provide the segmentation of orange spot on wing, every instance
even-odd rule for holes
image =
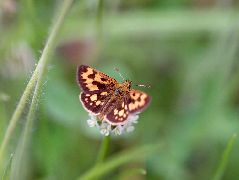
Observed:
[[[91,101],[96,101],[97,99],[97,94],[93,94],[92,96],[91,94],[91,98],[90,96]]]
[[[105,92],[101,92],[100,95],[107,95],[109,93]]]
[[[123,116],[124,112],[124,110],[123,108],[120,112],[119,110],[119,116]]]

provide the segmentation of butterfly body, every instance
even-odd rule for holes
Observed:
[[[144,109],[146,108],[152,98],[142,91],[131,89],[132,82],[130,80],[126,80],[122,83],[118,83],[114,78],[112,78],[105,74],[88,66],[82,65],[78,67],[77,75],[77,79],[82,91],[80,95],[80,100],[84,108],[89,112],[97,115],[100,120],[104,120],[113,125],[117,125],[124,124],[129,116],[140,113]]]

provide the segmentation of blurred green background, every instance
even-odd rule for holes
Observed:
[[[30,165],[28,170],[30,179],[74,179],[93,166],[98,153],[102,136],[96,129],[87,127],[88,115],[83,108],[78,98],[80,90],[76,82],[76,65],[85,64],[95,67],[122,82],[120,76],[114,71],[114,67],[119,68],[123,75],[137,84],[151,84],[151,89],[139,88],[152,96],[152,102],[148,109],[140,115],[139,121],[134,132],[120,137],[114,137],[111,142],[109,155],[113,155],[120,151],[150,143],[162,142],[164,146],[160,151],[141,163],[132,162],[119,168],[108,175],[104,179],[161,179],[166,180],[211,179],[215,173],[221,159],[222,154],[230,137],[239,130],[239,50],[239,3],[235,0],[126,0],[104,0],[104,7],[102,27],[102,36],[98,37],[97,14],[97,0],[84,0],[75,2],[64,24],[59,41],[50,66],[38,108],[32,133],[33,142],[30,151]],[[60,1],[43,0],[39,1],[29,0],[1,0],[0,13],[0,136],[2,140],[10,118],[33,71],[43,48],[57,8]],[[239,144],[237,139],[231,154],[223,179],[233,180],[239,178],[239,156],[238,152]],[[18,139],[25,122],[27,110],[19,123],[9,148],[9,154],[14,153]],[[146,175],[135,175],[122,177],[123,172],[132,167],[140,167],[148,171]]]

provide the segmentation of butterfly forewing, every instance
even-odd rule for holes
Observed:
[[[90,67],[89,66],[81,65],[80,67],[79,65],[77,76],[78,84],[79,82],[80,86],[85,93],[99,93],[99,92],[112,90],[114,89],[116,84],[117,84],[117,81],[114,79],[105,74]]]
[[[149,96],[145,93],[141,91],[132,89],[129,94],[130,94],[130,98],[128,100],[128,105],[130,113],[139,113],[141,112],[147,107],[151,100],[151,97]]]

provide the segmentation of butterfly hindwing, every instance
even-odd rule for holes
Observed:
[[[114,125],[119,124],[123,124],[125,120],[127,120],[129,113],[128,104],[127,104],[125,99],[124,99],[120,101],[116,101],[113,106],[112,110],[110,111],[109,112],[106,116],[106,122],[107,120],[110,124]]]
[[[97,93],[108,90],[113,89],[117,83],[117,81],[113,78],[112,78],[105,74],[90,67],[88,66],[82,65],[78,67],[77,78],[78,82],[80,85],[80,86],[85,93]]]
[[[83,104],[83,105],[87,111],[88,111],[95,114],[99,114],[101,111],[106,102],[108,97],[108,93],[103,91],[103,92],[96,94],[98,93],[89,94],[82,92],[80,95],[80,100]]]
[[[130,113],[139,113],[141,112],[147,107],[151,100],[151,97],[149,96],[145,93],[141,91],[132,89],[131,91],[130,89],[130,94],[129,92],[130,98],[128,100],[128,106]]]

